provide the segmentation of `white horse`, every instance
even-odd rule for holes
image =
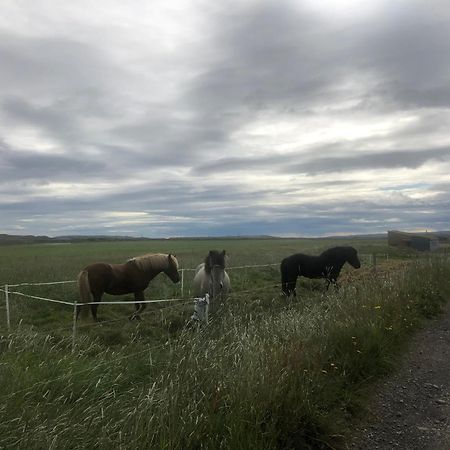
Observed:
[[[193,282],[193,293],[195,297],[204,297],[209,294],[211,310],[214,310],[221,301],[225,299],[230,289],[230,279],[227,272],[225,270],[225,249],[221,252],[215,250],[211,250],[205,259],[205,262],[197,266]]]

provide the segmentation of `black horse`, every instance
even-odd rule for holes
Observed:
[[[337,284],[337,279],[344,264],[347,262],[355,268],[360,268],[360,262],[358,258],[357,251],[351,246],[332,247],[318,256],[312,256],[300,253],[292,255],[283,259],[280,265],[282,289],[283,293],[287,296],[291,295],[296,296],[296,283],[298,276],[303,276],[309,278],[325,278],[327,282],[327,290],[331,283]]]

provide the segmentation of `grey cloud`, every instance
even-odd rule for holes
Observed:
[[[239,123],[233,123],[233,116],[227,116],[225,111],[238,112],[241,120],[259,110],[278,108],[290,109],[305,108],[305,104],[315,101],[315,94],[331,85],[340,72],[340,68],[326,63],[330,56],[330,50],[319,42],[321,36],[317,34],[317,24],[313,17],[300,13],[287,3],[280,7],[276,2],[264,2],[254,4],[250,7],[237,6],[237,10],[228,22],[219,17],[213,42],[216,47],[212,64],[197,80],[190,95],[192,103],[200,110],[204,110],[210,121],[220,120],[238,127]],[[326,70],[321,66],[326,64]]]
[[[301,204],[308,196],[293,197],[290,205],[263,205],[264,192],[257,192],[247,195],[251,200],[259,200],[259,206],[251,207],[241,201],[246,194],[245,190],[237,191],[230,190],[230,199],[225,203],[216,191],[210,198],[208,191],[197,193],[193,191],[183,193],[183,186],[179,186],[180,191],[168,192],[166,199],[161,190],[155,189],[154,195],[133,192],[127,197],[102,196],[101,202],[105,205],[105,210],[132,210],[136,207],[140,211],[156,214],[162,218],[162,223],[144,222],[126,225],[131,232],[151,236],[249,234],[284,234],[311,235],[330,234],[344,232],[383,232],[391,226],[390,218],[396,218],[395,226],[412,228],[424,226],[442,228],[449,223],[445,213],[450,207],[447,195],[427,203],[394,195],[389,203],[380,198],[379,202],[368,201],[348,202],[340,200],[321,201],[319,204],[312,202]],[[99,199],[47,199],[38,202],[32,201],[21,204],[2,206],[5,221],[12,214],[23,211],[28,219],[38,219],[38,223],[45,222],[45,216],[56,223],[52,225],[61,234],[73,229],[99,233],[105,224],[119,229],[120,225],[114,225],[114,219],[97,218]],[[58,226],[55,217],[66,217]],[[179,217],[175,222],[170,218]],[[91,226],[85,225],[89,219]],[[187,220],[179,219],[184,216]]]
[[[82,42],[84,26],[78,17],[63,35],[50,28],[46,37],[33,33],[0,32],[0,101],[2,132],[34,128],[47,140],[58,145],[58,152],[39,155],[35,149],[1,145],[0,176],[9,186],[1,189],[2,225],[35,215],[49,224],[58,216],[77,217],[76,226],[84,232],[101,232],[101,221],[90,226],[90,219],[99,211],[135,211],[155,213],[167,218],[167,224],[130,226],[138,233],[191,234],[324,234],[329,232],[382,230],[394,216],[400,225],[439,227],[446,222],[442,211],[448,211],[448,186],[443,182],[429,187],[443,191],[429,202],[418,201],[398,191],[396,196],[382,191],[379,202],[346,203],[344,193],[358,183],[328,180],[306,183],[294,181],[297,173],[312,175],[372,169],[382,174],[385,169],[418,168],[434,160],[445,163],[449,160],[448,107],[450,100],[450,29],[444,1],[423,3],[416,1],[387,3],[381,13],[359,20],[348,20],[346,27],[315,15],[295,2],[264,1],[224,3],[203,11],[207,25],[202,31],[201,45],[191,46],[188,38],[181,48],[171,48],[159,63],[142,53],[135,65],[107,42]],[[321,117],[324,111],[335,120],[380,117],[384,113],[409,113],[420,120],[391,133],[362,140],[299,148],[297,152],[285,153],[277,147],[268,153],[263,131],[254,144],[239,141],[248,124],[288,118],[300,124],[306,119]],[[37,180],[88,183],[118,181],[123,190],[94,193],[87,198],[41,198],[32,189]],[[292,178],[292,189],[249,186],[245,176],[264,172],[280,178],[285,186],[286,177]],[[336,192],[334,199],[318,204],[308,193],[316,187],[328,187]],[[127,180],[149,180],[136,189]],[[162,183],[151,182],[163,173],[167,175]],[[60,13],[57,7],[41,14]],[[158,96],[166,86],[171,94]],[[176,217],[187,218],[176,224],[171,219]],[[157,45],[161,43],[148,42],[148,51]],[[250,156],[264,150],[265,156]],[[97,30],[89,36],[101,36]],[[243,153],[251,146],[251,155]]]
[[[213,124],[221,121],[225,127],[238,127],[239,123],[226,116],[225,111],[238,111],[242,121],[259,111],[277,110],[299,114],[311,114],[315,107],[338,100],[355,99],[355,94],[361,95],[358,110],[391,110],[395,108],[446,106],[450,97],[450,26],[438,15],[445,10],[445,2],[432,2],[433,6],[414,1],[388,7],[380,16],[372,16],[362,22],[339,28],[331,22],[322,21],[298,5],[268,1],[262,1],[248,6],[236,5],[236,11],[227,22],[220,15],[212,40],[215,47],[213,63],[198,79],[191,92],[191,101],[198,110],[203,110]],[[367,90],[361,93],[353,89],[351,82],[360,78],[374,80],[361,88]]]
[[[228,157],[216,159],[211,162],[204,163],[196,167],[192,168],[191,173],[198,176],[215,173],[225,172],[242,171],[247,170],[252,171],[260,169],[268,169],[275,166],[273,164],[279,164],[281,160],[291,159],[291,157],[276,155],[272,155],[270,156],[266,156],[260,157],[256,156],[248,157]]]
[[[24,94],[32,94],[37,98],[45,98],[45,92],[63,94],[69,92],[76,92],[80,89],[90,89],[95,92],[108,87],[112,87],[111,71],[118,75],[119,68],[114,66],[94,44],[89,46],[76,39],[67,39],[60,36],[54,37],[27,37],[0,32],[0,58],[2,62],[2,71],[0,71],[0,81],[4,84],[14,86],[13,95]]]
[[[430,161],[441,161],[450,160],[450,148],[438,148],[440,149],[418,150],[410,150],[370,153],[366,153],[355,156],[351,155],[346,157],[321,157],[302,163],[292,164],[282,170],[287,173],[296,173],[300,172],[310,174],[314,174],[332,172],[342,172],[360,170],[385,169],[394,169],[405,168],[414,169],[419,167]]]
[[[31,104],[23,99],[16,97],[6,97],[1,106],[3,111],[11,121],[24,124],[31,124],[39,128],[44,130],[53,137],[59,137],[62,143],[74,143],[80,139],[80,127],[77,121],[76,115],[70,114],[62,108],[58,108],[54,105],[48,106],[35,106]]]
[[[367,64],[376,71],[379,78],[380,95],[393,98],[404,107],[439,107],[448,105],[450,98],[450,30],[448,26],[447,2],[443,1],[432,1],[428,3],[414,1],[412,2],[402,2],[389,8],[375,30],[370,30],[362,43],[362,49],[367,50]]]
[[[193,173],[197,175],[217,172],[250,171],[261,170],[293,174],[298,173],[305,173],[309,175],[331,172],[341,172],[372,169],[417,168],[430,161],[441,161],[450,160],[450,148],[437,148],[431,149],[352,153],[347,150],[343,156],[330,157],[321,155],[340,152],[332,151],[332,146],[327,145],[323,148],[316,148],[313,154],[320,155],[313,158],[309,155],[305,156],[301,154],[281,154],[264,156],[221,158],[209,163],[202,164],[193,169]],[[301,162],[302,158],[307,160]]]
[[[147,165],[151,167],[159,167],[163,166],[170,167],[179,166],[188,167],[196,161],[200,154],[211,148],[220,147],[227,139],[226,133],[220,129],[213,129],[190,121],[174,118],[170,112],[161,111],[138,123],[121,125],[111,130],[111,134],[117,137],[120,142],[125,142],[128,147],[129,163],[141,167]]]
[[[21,180],[34,179],[42,181],[47,180],[61,180],[78,179],[83,178],[87,175],[95,175],[104,168],[101,163],[97,162],[87,161],[77,155],[59,154],[41,154],[29,149],[15,149],[11,148],[4,143],[0,142],[0,154],[1,158],[0,167],[1,182],[12,181],[16,182]]]
[[[125,84],[128,76],[126,70],[115,63],[94,43],[87,45],[76,39],[58,37],[26,37],[0,31],[0,58],[2,62],[0,73],[0,109],[3,123],[9,125],[30,125],[43,132],[44,136],[57,141],[61,146],[60,151],[70,151],[78,144],[88,147],[97,145],[105,139],[102,130],[108,121],[121,119],[124,109],[123,105],[124,99],[117,87]]]

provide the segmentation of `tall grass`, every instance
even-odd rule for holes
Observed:
[[[426,262],[417,261],[391,274],[372,273],[338,290],[300,288],[298,300],[287,300],[279,297],[278,289],[273,288],[232,296],[208,326],[200,329],[185,327],[186,312],[173,312],[143,325],[126,324],[128,339],[107,340],[117,331],[105,326],[105,337],[100,333],[81,333],[77,355],[70,354],[70,340],[57,335],[46,335],[26,327],[1,339],[0,390],[0,447],[10,448],[55,449],[105,448],[136,449],[160,448],[169,449],[220,449],[335,448],[343,443],[352,417],[360,410],[371,381],[391,370],[409,334],[427,318],[437,315],[449,293],[450,268],[447,260],[437,258]]]

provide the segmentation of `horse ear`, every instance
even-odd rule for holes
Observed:
[[[225,249],[224,251],[223,249],[222,254],[225,255],[226,253]]]

